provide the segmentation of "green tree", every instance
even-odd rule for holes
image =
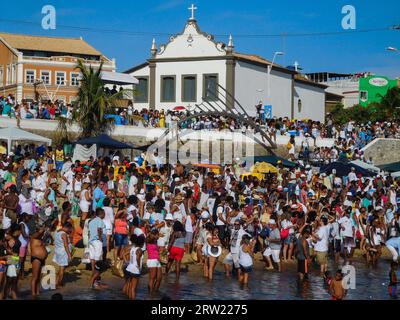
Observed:
[[[382,101],[379,102],[381,110],[385,114],[385,118],[388,119],[392,118],[393,119],[399,119],[400,117],[400,88],[398,87],[394,87],[390,89],[389,89],[385,95],[378,94]]]

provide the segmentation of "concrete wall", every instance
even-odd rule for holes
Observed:
[[[397,151],[400,150],[400,139],[376,139],[362,149],[367,159],[372,158],[374,165],[383,165],[392,163],[400,161],[400,153]]]
[[[268,83],[267,68],[253,65],[239,60],[236,64],[235,75],[235,97],[251,116],[257,115],[255,106],[260,100],[264,104],[272,104],[272,115],[278,117],[290,117],[291,107],[291,100],[292,82],[291,75],[274,70],[271,71],[270,87],[271,91],[271,98],[268,100]]]

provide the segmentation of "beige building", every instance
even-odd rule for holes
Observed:
[[[115,72],[116,64],[114,59],[110,60],[86,42],[81,38],[72,38],[50,37],[0,33],[0,96],[5,96],[12,93],[19,103],[23,100],[61,100],[70,104],[76,97],[78,91],[80,74],[76,67],[78,59],[82,59],[86,65],[99,66],[103,61],[103,70]]]

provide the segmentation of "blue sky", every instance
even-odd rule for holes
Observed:
[[[352,33],[341,28],[342,15],[341,11],[343,6],[349,4],[356,8],[357,30],[384,28],[393,25],[400,25],[400,1],[396,0],[323,0],[282,0],[278,1],[266,0],[250,0],[244,1],[230,0],[147,0],[143,1],[129,0],[98,1],[58,0],[21,0],[7,3],[7,14],[0,17],[0,32],[23,33],[39,35],[77,37],[81,36],[108,57],[117,59],[118,71],[123,71],[148,59],[152,39],[154,34],[158,44],[167,42],[168,37],[159,33],[179,34],[190,15],[188,8],[193,1],[198,8],[196,18],[202,30],[215,35],[233,34],[236,51],[258,54],[270,59],[275,51],[285,51],[285,56],[278,58],[277,63],[288,66],[297,60],[306,72],[326,71],[337,72],[356,72],[369,71],[392,77],[400,76],[400,55],[384,50],[389,46],[400,48],[400,30]],[[41,25],[42,16],[41,8],[49,3],[56,8],[58,29],[54,30],[42,30]],[[295,37],[270,37],[262,38],[236,37],[234,35],[331,32],[343,31],[343,35]],[[98,29],[117,30],[146,33],[138,36],[121,33],[96,32],[84,30],[73,30],[61,26],[71,26]],[[1,19],[31,21],[35,24],[26,24],[2,21]],[[227,42],[228,38],[217,36],[217,40]]]

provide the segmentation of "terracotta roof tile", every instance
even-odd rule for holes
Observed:
[[[24,50],[32,50],[63,53],[77,54],[90,55],[101,56],[102,54],[82,39],[78,38],[49,37],[43,36],[22,35],[18,34],[0,33],[0,37],[4,39],[9,45],[15,49]]]

